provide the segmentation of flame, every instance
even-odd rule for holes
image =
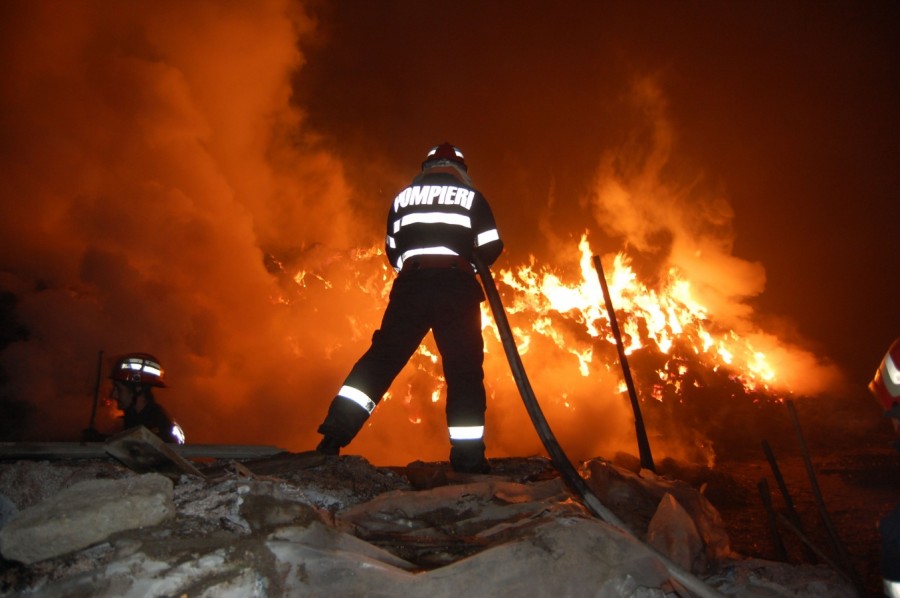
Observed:
[[[695,359],[716,368],[723,367],[733,370],[733,376],[749,391],[772,391],[779,386],[778,372],[766,354],[733,330],[718,330],[707,309],[693,296],[690,281],[682,277],[676,268],[669,268],[666,279],[658,289],[652,289],[639,281],[627,254],[620,252],[614,256],[612,267],[607,273],[611,301],[616,311],[626,356],[648,346],[665,355],[672,354],[677,343],[690,349]],[[513,292],[507,307],[511,314],[523,314],[531,323],[529,328],[517,327],[517,343],[521,353],[527,353],[535,335],[550,339],[555,346],[576,358],[580,375],[590,376],[594,346],[564,334],[552,315],[557,315],[569,324],[577,324],[586,336],[616,345],[597,272],[593,266],[593,253],[585,232],[578,243],[580,278],[567,283],[550,267],[536,271],[533,264],[499,272],[499,280]],[[674,369],[657,372],[661,382],[679,389],[689,367],[683,363],[666,362]],[[660,393],[649,391],[654,397]]]
[[[690,281],[672,266],[653,288],[640,280],[626,251],[604,256],[603,264],[612,303],[639,399],[649,405],[661,406],[649,420],[658,437],[665,436],[669,453],[687,451],[711,463],[713,447],[703,430],[681,430],[670,409],[691,408],[707,414],[693,420],[701,426],[712,405],[730,397],[745,396],[750,404],[781,402],[780,393],[790,393],[793,380],[783,378],[779,357],[789,365],[794,354],[763,333],[747,335],[722,325],[698,298]],[[519,352],[548,418],[576,439],[576,454],[595,456],[633,442],[629,431],[630,407],[615,339],[588,237],[584,232],[572,254],[562,255],[556,264],[538,267],[534,258],[520,266],[501,269],[494,274]],[[358,249],[324,261],[328,267],[293,267],[271,260],[270,269],[282,280],[280,304],[291,310],[306,301],[311,305],[329,304],[328,297],[341,293],[351,298],[355,309],[342,314],[349,331],[348,338],[318,351],[326,356],[366,343],[382,316],[395,274],[385,262],[382,250]],[[385,396],[378,426],[367,426],[382,443],[390,428],[411,424],[428,438],[442,437],[440,410],[446,386],[433,338],[428,334]],[[538,438],[522,437],[527,425],[505,360],[497,327],[486,301],[482,306],[482,328],[485,340],[485,376],[491,419],[492,447],[521,454],[523,450],[541,450]],[[392,417],[393,426],[383,423]]]
[[[611,301],[616,310],[626,356],[648,348],[670,357],[654,376],[660,382],[644,393],[660,401],[665,386],[680,392],[691,366],[686,360],[715,369],[724,368],[749,391],[772,391],[780,387],[778,370],[766,353],[733,330],[719,330],[705,306],[693,295],[691,282],[680,275],[676,267],[670,268],[664,281],[654,290],[639,280],[626,253],[618,252],[612,258],[612,267],[606,271]],[[497,276],[520,354],[526,355],[536,346],[550,346],[573,358],[574,372],[584,378],[596,374],[595,354],[598,341],[615,347],[615,340],[587,233],[583,233],[578,244],[578,270],[576,275],[567,277],[551,266],[536,268],[534,262],[515,268],[500,270]],[[359,267],[349,283],[357,290],[386,303],[394,273],[383,261],[383,251],[375,248],[359,248],[349,252],[353,262],[381,262],[381,268]],[[412,361],[419,372],[434,372],[440,358],[435,349],[423,342]],[[312,280],[319,281],[325,290],[336,286],[322,274],[301,268],[289,276],[298,289],[305,290]],[[482,303],[482,330],[499,342],[499,332],[487,305]],[[371,332],[366,324],[349,315],[354,330],[360,337]],[[444,384],[443,377],[436,373],[437,384],[431,400],[435,402]],[[283,303],[288,302],[282,294],[274,300]],[[605,370],[612,370],[612,364],[605,364]]]

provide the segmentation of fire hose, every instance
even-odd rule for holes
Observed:
[[[560,473],[567,486],[576,493],[593,514],[650,549],[676,581],[698,596],[711,598],[715,597],[722,598],[722,594],[645,543],[630,530],[619,517],[603,504],[574,467],[558,442],[544,415],[531,386],[517,349],[503,305],[489,268],[483,262],[476,252],[473,251],[472,260],[481,279],[514,380],[536,431],[553,464]]]

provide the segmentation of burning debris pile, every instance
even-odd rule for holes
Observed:
[[[717,510],[691,485],[594,458],[581,469],[593,491],[632,529],[625,531],[594,518],[569,492],[545,458],[493,459],[491,475],[455,475],[445,463],[414,462],[404,467],[374,467],[358,456],[328,457],[314,453],[280,453],[269,457],[242,461],[222,460],[205,463],[197,475],[140,474],[107,459],[75,462],[17,461],[0,464],[0,551],[3,555],[0,590],[3,596],[216,596],[281,595],[404,596],[510,595],[685,596],[686,589],[670,574],[661,555],[698,578],[710,596],[847,596],[850,588],[825,566],[795,566],[744,558],[732,551]]]
[[[834,380],[834,371],[801,348],[789,345],[754,325],[732,305],[714,310],[716,291],[691,282],[674,265],[651,285],[630,254],[622,251],[602,258],[610,296],[656,454],[712,466],[717,455],[757,445],[763,435],[790,431],[773,429],[783,418],[771,413],[784,407],[784,399],[813,396]],[[575,458],[582,459],[634,449],[632,414],[598,271],[592,263],[595,252],[586,233],[552,264],[496,265],[494,274],[522,361],[549,420]],[[272,300],[286,310],[301,312],[328,301],[328,297],[353,297],[354,313],[345,338],[324,344],[321,350],[327,357],[345,348],[346,337],[365,340],[375,329],[394,276],[378,249],[352,251],[342,260],[322,255],[321,247],[301,256],[268,259],[268,270],[279,278],[281,293]],[[445,458],[433,439],[442,437],[434,422],[442,422],[444,382],[434,341],[428,336],[386,396],[370,426],[412,440],[406,447],[382,434],[370,442],[363,434],[353,448],[379,461],[393,460],[414,445],[430,459]],[[488,304],[484,302],[482,320],[486,346],[485,381],[489,394],[487,441],[495,456],[538,453],[541,449],[538,436],[520,431],[531,429],[504,357],[500,334]]]

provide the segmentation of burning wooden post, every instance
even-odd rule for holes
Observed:
[[[593,262],[600,281],[611,326],[616,343],[619,359],[630,398],[635,420],[636,433],[640,459],[642,467],[655,472],[655,467],[634,384],[631,374],[608,287],[599,256],[593,255]]]

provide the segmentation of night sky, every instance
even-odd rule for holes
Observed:
[[[593,251],[604,256],[627,250],[640,276],[651,286],[672,265],[681,269],[720,321],[777,338],[822,380],[808,388],[860,396],[891,341],[900,334],[900,287],[895,236],[900,217],[900,4],[893,2],[453,2],[267,2],[4,2],[0,8],[0,173],[4,184],[0,230],[0,289],[4,294],[3,397],[30,412],[13,436],[54,439],[76,436],[88,421],[97,358],[137,349],[159,354],[171,379],[170,404],[199,442],[241,441],[298,448],[309,443],[335,389],[365,346],[380,311],[348,290],[363,277],[384,271],[381,261],[353,264],[353,249],[381,245],[387,201],[415,175],[427,148],[447,140],[464,150],[474,181],[491,203],[507,248],[496,268],[528,263],[560,268],[577,258],[578,239],[588,233]],[[290,311],[273,312],[273,297],[283,292],[289,269],[314,272]]]
[[[558,216],[591,190],[603,152],[630,152],[635,163],[646,158],[653,119],[665,119],[669,145],[659,176],[661,182],[692,189],[688,195],[721,197],[733,209],[733,256],[764,266],[766,283],[752,305],[803,337],[862,383],[900,329],[900,290],[894,233],[900,217],[897,190],[900,179],[900,6],[893,2],[799,3],[561,3],[550,12],[542,2],[454,4],[455,9],[437,11],[425,3],[390,3],[391,11],[365,2],[318,8],[322,45],[309,50],[309,63],[298,78],[301,102],[310,110],[310,124],[323,131],[342,155],[353,155],[364,185],[372,176],[365,164],[373,153],[395,165],[414,164],[420,148],[445,137],[464,148],[487,195],[497,203],[501,225],[512,231],[531,228],[552,196]],[[653,85],[653,105],[634,106],[634,85]],[[508,244],[510,255],[532,250],[514,239]]]

